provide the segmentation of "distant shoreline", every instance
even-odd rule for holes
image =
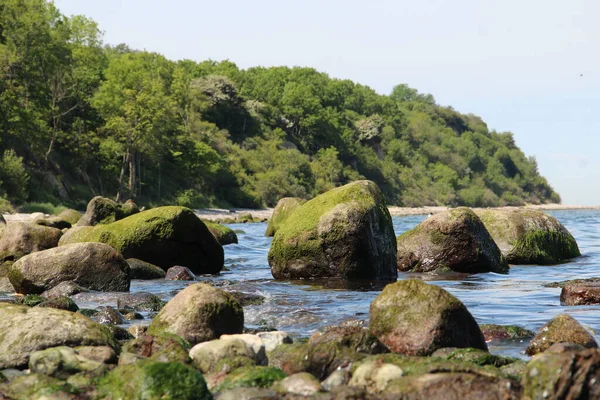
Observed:
[[[270,219],[274,208],[258,209],[248,209],[234,208],[230,210],[211,208],[209,209],[199,209],[194,211],[200,218],[213,221],[215,220],[234,219],[241,214],[250,213],[254,218],[263,219]],[[389,206],[389,211],[392,216],[424,215],[435,214],[449,210],[451,207],[438,206],[416,207],[405,207]],[[538,210],[542,211],[555,210],[600,210],[600,206],[585,206],[554,204],[545,204],[543,205],[530,205],[518,207],[513,207],[509,206],[503,207],[494,207],[490,209],[517,209],[521,208]]]

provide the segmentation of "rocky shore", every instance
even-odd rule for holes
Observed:
[[[568,314],[558,314],[535,333],[517,326],[479,325],[464,304],[445,289],[420,279],[396,280],[398,270],[419,273],[452,271],[473,274],[490,271],[507,274],[512,262],[558,264],[579,255],[578,245],[567,229],[555,219],[531,207],[476,210],[436,208],[411,209],[387,208],[375,183],[360,180],[326,193],[307,202],[283,199],[274,210],[200,210],[195,213],[183,207],[160,207],[142,212],[131,202],[120,204],[104,198],[92,198],[84,215],[72,210],[56,216],[34,215],[6,216],[0,227],[0,291],[12,294],[0,302],[0,399],[478,399],[600,399],[599,373],[600,353],[595,335]],[[310,279],[375,280],[388,283],[370,304],[368,324],[358,319],[327,327],[309,337],[293,339],[288,333],[269,328],[249,329],[245,324],[245,306],[262,302],[260,296],[227,290],[227,286],[195,281],[197,276],[217,275],[224,267],[223,245],[239,241],[231,228],[201,220],[252,222],[272,217],[268,234],[275,235],[267,258],[275,280]],[[598,278],[555,283],[564,290],[560,299],[565,305],[600,304]],[[132,279],[147,279],[166,286],[170,280],[188,281],[166,303],[152,293],[128,293]],[[489,354],[488,345],[500,340],[527,340],[529,361]],[[434,214],[396,239],[390,218],[393,213]],[[79,297],[87,293],[104,293],[115,302],[92,309],[80,308]]]

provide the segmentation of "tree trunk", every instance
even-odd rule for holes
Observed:
[[[129,158],[129,179],[128,184],[129,198],[135,198],[137,177],[136,176],[136,167],[135,152],[131,151]]]
[[[118,190],[115,201],[119,202],[123,199],[122,198],[123,183],[127,166],[129,165],[130,151],[128,150],[126,154],[123,155],[123,159],[122,166],[119,178],[118,189]]]

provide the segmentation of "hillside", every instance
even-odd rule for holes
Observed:
[[[481,118],[438,105],[432,96],[400,84],[387,96],[355,82],[332,78],[311,68],[259,67],[242,70],[231,62],[170,61],[159,54],[133,50],[124,45],[106,46],[96,22],[82,16],[66,17],[44,0],[21,1],[1,0],[0,5],[0,195],[16,204],[31,201],[59,203],[82,207],[92,195],[100,194],[118,199],[135,198],[141,205],[174,203],[193,207],[218,206],[254,207],[273,206],[281,196],[309,197],[353,180],[366,178],[377,182],[390,204],[402,206],[446,205],[493,206],[560,202],[559,196],[539,173],[534,157],[527,157],[515,144],[512,133],[491,131]]]

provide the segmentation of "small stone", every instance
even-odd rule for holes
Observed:
[[[169,268],[166,273],[165,280],[173,280],[192,281],[196,279],[195,275],[186,267],[180,266],[174,266]]]
[[[293,343],[293,339],[287,332],[281,331],[272,331],[268,332],[259,332],[256,334],[263,342],[266,350],[268,353],[280,345],[285,344],[289,344]]]
[[[108,306],[103,306],[105,307],[100,307],[96,313],[93,317],[98,323],[105,324],[117,325],[124,324],[125,320],[121,314],[117,310],[112,307]]]
[[[280,392],[293,394],[303,396],[311,396],[323,390],[322,386],[314,376],[306,372],[302,372],[287,377],[275,383],[272,388],[273,389]]]

